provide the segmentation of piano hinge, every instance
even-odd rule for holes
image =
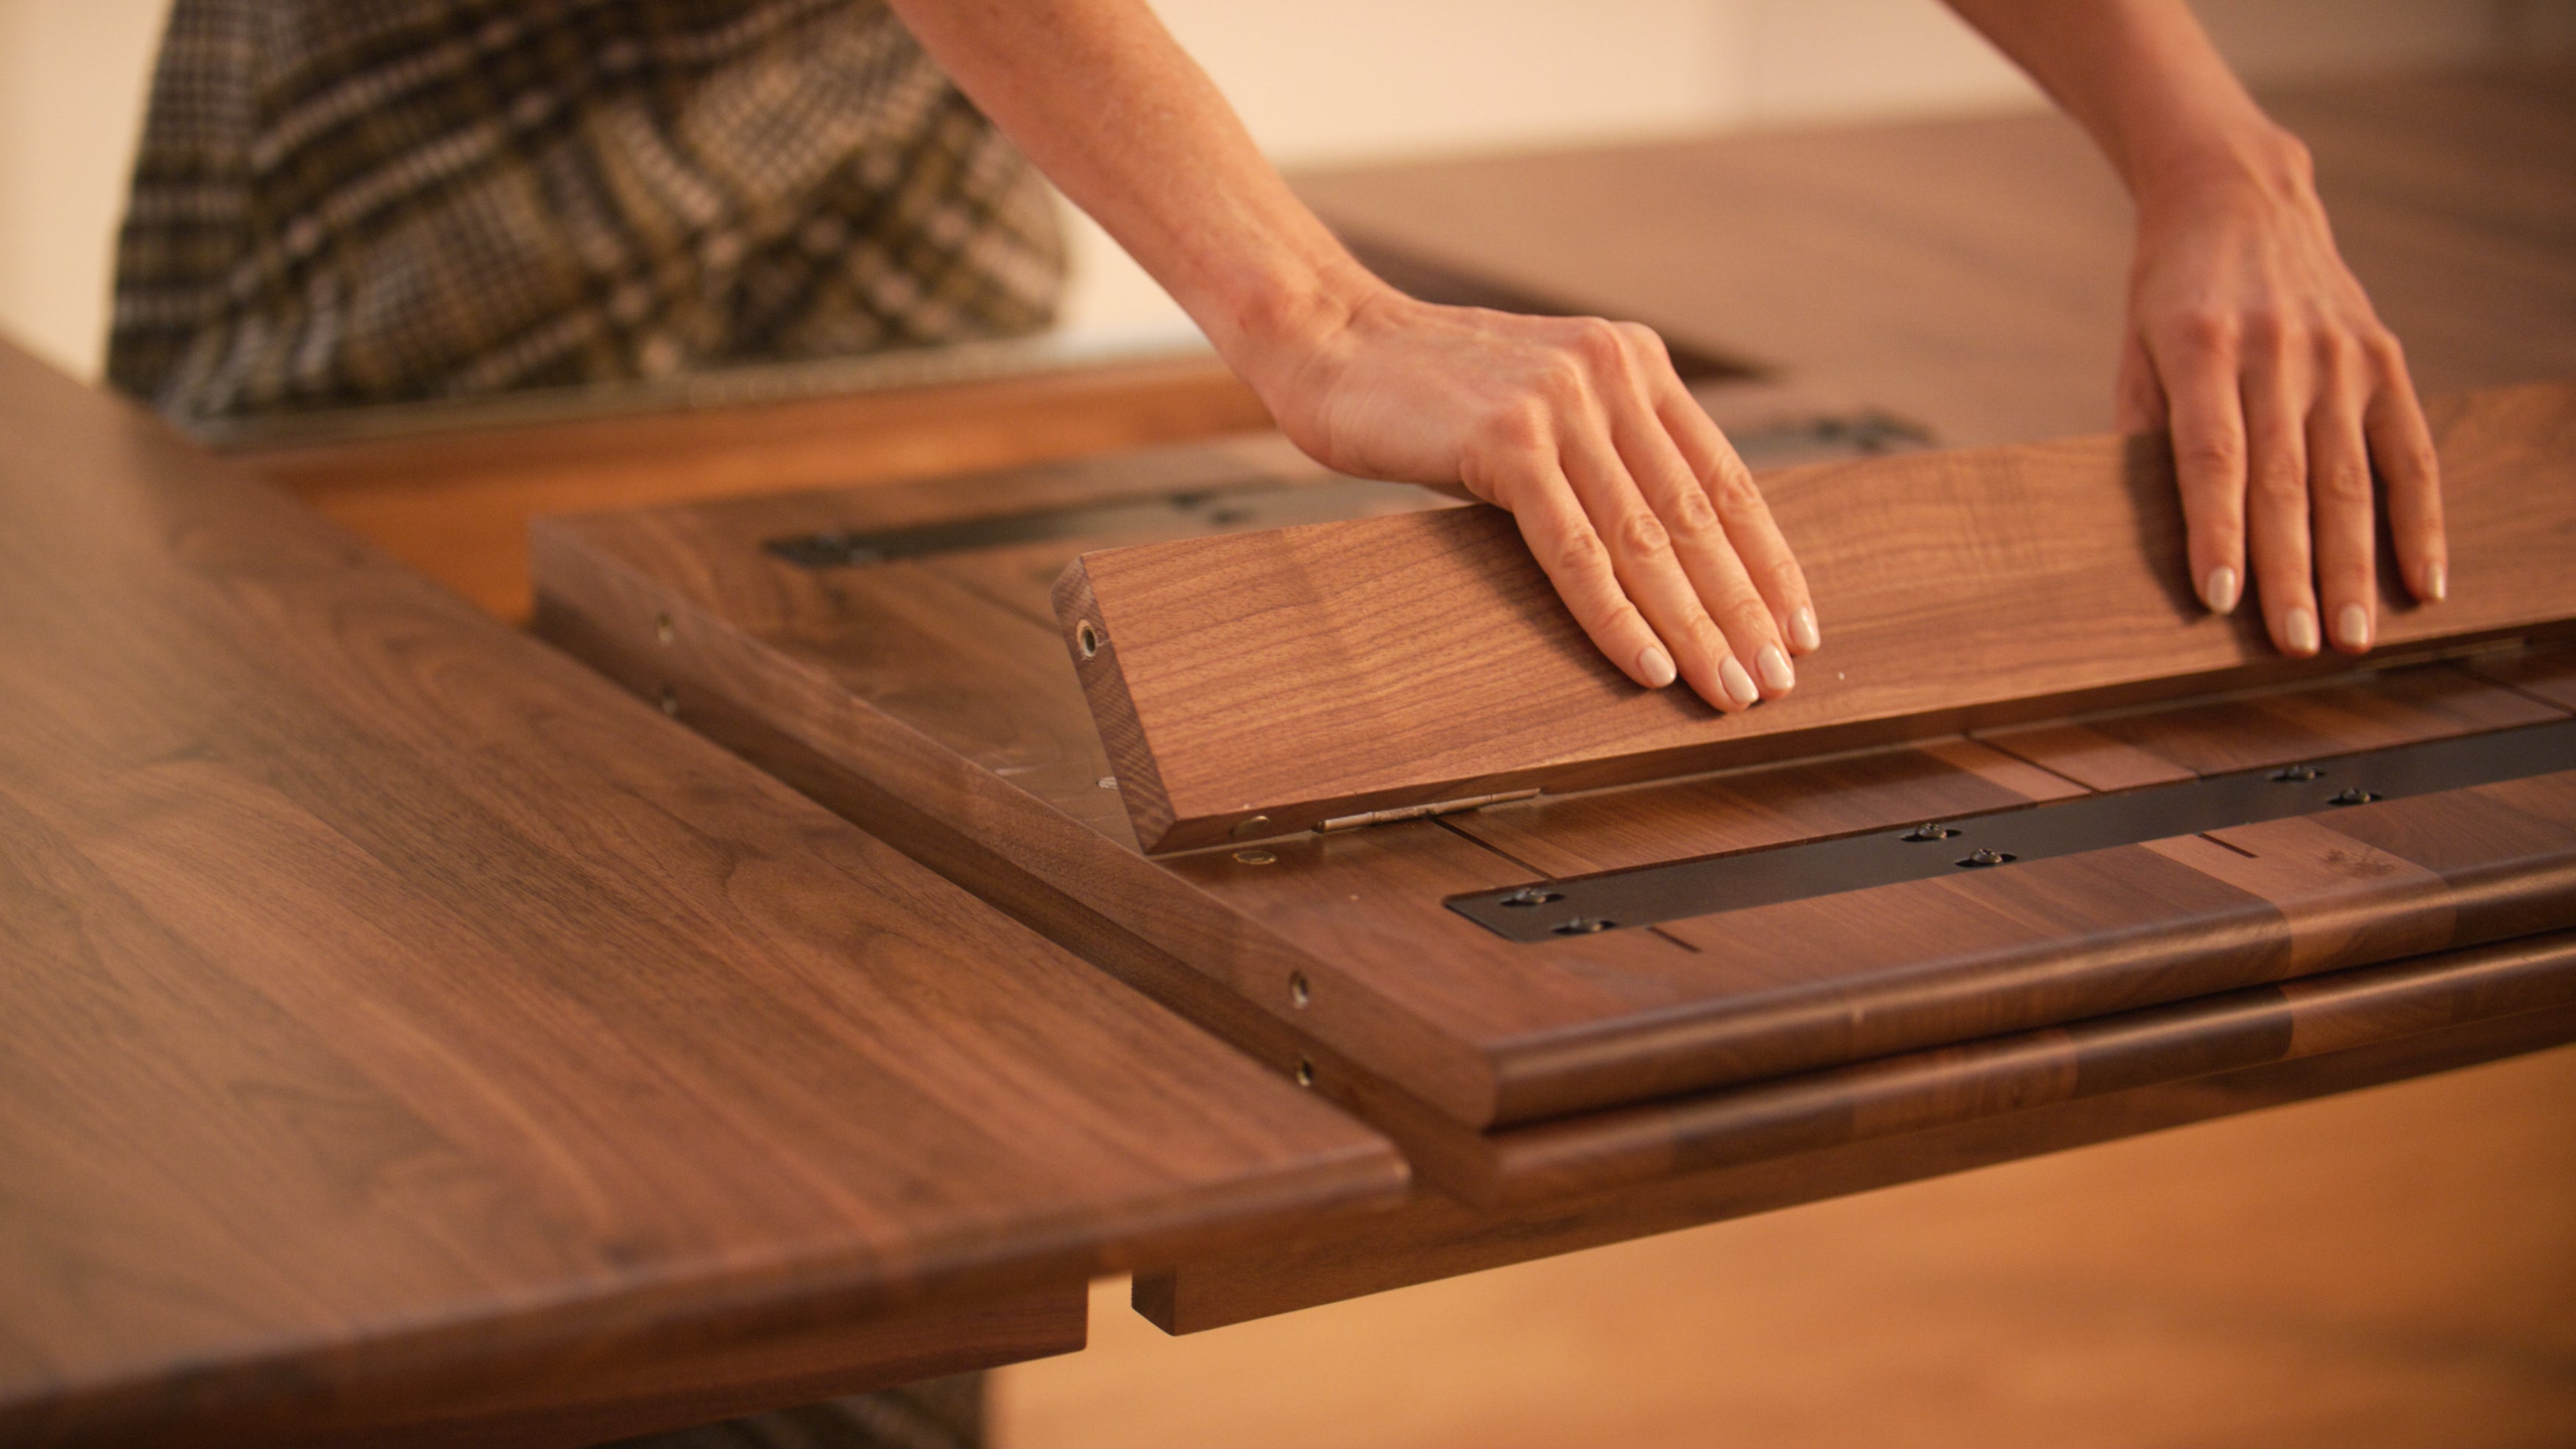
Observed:
[[[1398,807],[1324,820],[1314,827],[1317,833],[1335,832],[1369,826],[1401,822],[1466,811],[1489,805],[1532,798],[1541,793],[1540,786],[1525,789],[1466,797],[1445,801]]]

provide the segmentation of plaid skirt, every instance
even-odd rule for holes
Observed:
[[[1032,331],[1051,322],[1065,267],[1050,194],[1027,162],[953,86],[878,0],[176,0],[158,62],[119,247],[108,369],[110,380],[181,421],[650,377],[740,362],[839,355]]]

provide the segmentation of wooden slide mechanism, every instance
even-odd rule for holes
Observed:
[[[1641,781],[2337,672],[2356,663],[2344,654],[2286,661],[2264,639],[2258,597],[2227,618],[2203,610],[2183,574],[2184,529],[2165,451],[2143,439],[2103,438],[1822,464],[1771,474],[1764,491],[1807,572],[1827,638],[1790,695],[1728,718],[1681,687],[1649,692],[1626,680],[1584,637],[1502,511],[1451,509],[1107,549],[1082,555],[1056,583],[1056,613],[1140,843],[1154,854],[1462,809],[1530,795]],[[2483,393],[2434,408],[2457,566],[2449,600],[2423,608],[2406,598],[2384,549],[2377,661],[2564,628],[2576,614],[2576,385],[2538,385]]]

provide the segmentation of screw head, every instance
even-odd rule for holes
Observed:
[[[1270,818],[1265,814],[1256,814],[1236,823],[1229,831],[1232,836],[1239,838],[1257,833],[1270,824]]]
[[[1926,823],[1899,838],[1905,841],[1918,843],[1935,842],[1953,837],[1959,834],[1958,830],[1935,823]]]
[[[1562,893],[1537,886],[1527,886],[1514,891],[1498,900],[1501,906],[1509,908],[1530,908],[1555,902],[1563,899]]]
[[[2278,771],[2271,777],[2274,781],[2284,783],[2308,783],[2320,778],[2326,773],[2313,766],[2301,764],[2288,766]]]
[[[1962,868],[1980,868],[1998,866],[2014,861],[2017,857],[2011,853],[1981,848],[1955,863]]]
[[[2331,798],[2329,803],[2336,806],[2354,806],[2375,802],[2383,797],[2360,786],[2346,789]]]
[[[1616,922],[1606,918],[1576,916],[1551,928],[1554,934],[1569,936],[1595,934],[1615,928]]]

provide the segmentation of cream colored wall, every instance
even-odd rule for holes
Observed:
[[[1933,0],[1300,0],[1157,0],[1157,8],[1240,108],[1257,139],[1284,164],[1313,164],[1588,141],[1740,126],[2039,103],[2026,83]],[[99,365],[112,240],[153,46],[169,0],[0,0],[0,328],[85,376]],[[2238,63],[2259,76],[2331,74],[2481,58],[2564,38],[2576,28],[2576,0],[2201,0],[2214,32]],[[1097,331],[1185,326],[1167,299],[1088,224],[1078,224],[1070,323]]]

